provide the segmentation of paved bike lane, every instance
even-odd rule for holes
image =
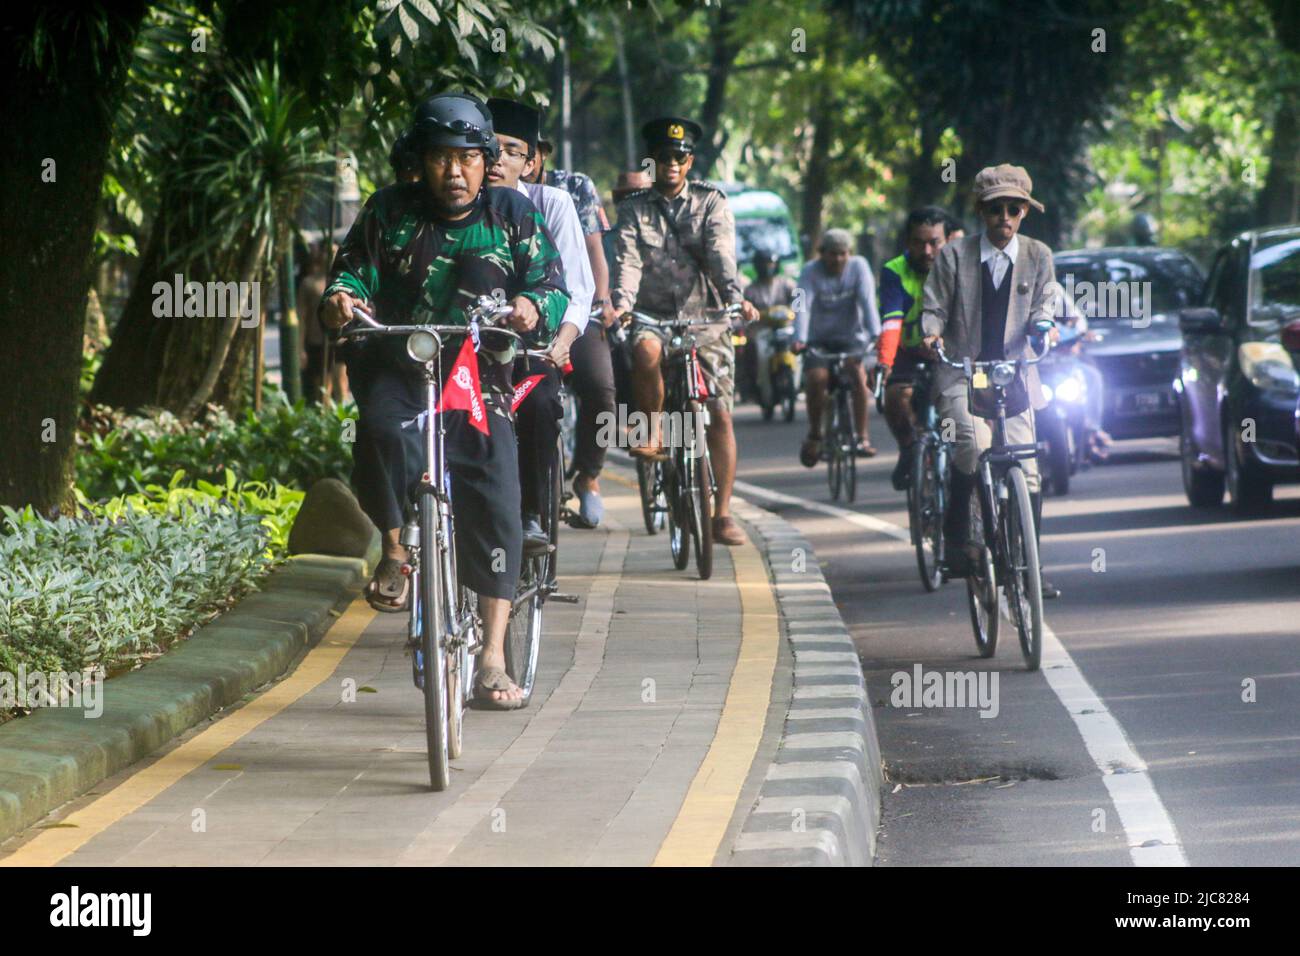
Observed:
[[[774,622],[764,632],[760,615],[740,613],[755,594],[776,593],[757,548],[716,549],[713,580],[672,569],[665,536],[646,536],[625,468],[605,482],[608,521],[597,531],[563,530],[560,587],[578,603],[550,602],[534,703],[514,713],[471,711],[449,791],[428,791],[421,697],[411,683],[402,615],[376,614],[357,601],[295,669],[243,706],[191,730],[152,758],[109,780],[0,849],[5,864],[152,865],[726,864],[777,752],[790,696],[791,655]],[[280,706],[271,700],[283,684],[317,680]]]

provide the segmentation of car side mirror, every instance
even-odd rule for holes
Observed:
[[[1217,309],[1210,307],[1199,307],[1179,310],[1179,327],[1182,332],[1206,334],[1220,333],[1224,331],[1223,320]]]

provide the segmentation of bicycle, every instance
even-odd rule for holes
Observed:
[[[701,322],[684,319],[659,319],[641,312],[631,312],[633,322],[649,327],[668,340],[662,366],[665,383],[665,411],[670,433],[674,427],[679,434],[671,436],[668,460],[638,461],[638,480],[647,532],[655,533],[661,514],[666,520],[673,563],[677,570],[685,570],[693,547],[697,569],[702,580],[710,579],[713,565],[712,504],[716,489],[706,436],[710,418],[706,402],[709,396],[697,354],[694,333],[739,316],[743,306],[737,304],[706,313],[714,318]]]
[[[445,424],[437,410],[441,394],[438,359],[443,349],[443,337],[477,336],[480,328],[511,313],[512,307],[488,296],[480,296],[467,312],[467,325],[382,325],[360,306],[353,306],[354,319],[339,331],[339,339],[406,335],[406,354],[421,367],[425,388],[424,436],[425,470],[413,489],[399,538],[410,556],[401,571],[410,578],[408,636],[414,683],[423,693],[429,773],[433,791],[443,791],[450,785],[450,761],[463,753],[464,711],[472,696],[474,661],[482,646],[482,623],[476,608],[476,595],[459,583],[455,557],[455,534],[450,477],[445,455]],[[542,578],[535,560],[525,562],[512,607],[506,642],[507,670],[511,669],[512,652],[515,670],[511,676],[527,696],[531,694],[541,627]],[[482,330],[520,341],[521,337],[511,330],[492,325]]]
[[[911,449],[910,476],[907,492],[910,533],[916,556],[918,569],[925,590],[931,593],[947,580],[944,569],[944,546],[943,525],[946,512],[953,444],[942,437],[936,405],[930,398],[930,364],[925,362],[917,362],[912,401],[920,431]]]
[[[979,481],[975,493],[979,505],[981,538],[978,568],[967,579],[968,604],[979,656],[986,658],[994,655],[999,635],[1001,598],[1005,596],[1028,670],[1037,670],[1041,662],[1043,617],[1039,552],[1033,517],[1033,509],[1021,461],[1038,456],[1038,444],[1008,444],[1006,436],[1007,389],[1026,367],[1037,364],[1050,350],[1050,344],[1038,356],[1028,359],[981,361],[947,359],[940,343],[935,343],[939,361],[964,371],[971,410],[975,415],[975,391],[992,388],[995,411],[991,446],[980,454],[977,469]],[[1036,333],[1043,334],[1054,325],[1041,319],[1033,325]]]
[[[822,460],[828,461],[828,481],[833,500],[839,500],[841,489],[845,492],[846,501],[853,502],[856,496],[856,455],[857,439],[851,411],[850,400],[854,388],[845,373],[845,363],[851,359],[861,359],[865,353],[861,351],[847,352],[826,352],[809,345],[806,350],[816,357],[827,360],[828,381],[825,404],[822,415]]]

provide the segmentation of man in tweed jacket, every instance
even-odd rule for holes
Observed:
[[[1031,358],[1035,351],[1030,344],[1033,317],[1056,312],[1051,291],[1056,288],[1052,252],[1044,243],[1017,235],[1031,205],[1041,212],[1045,208],[1031,196],[1032,182],[1024,168],[1005,164],[984,169],[975,177],[974,190],[983,231],[944,246],[924,285],[921,323],[927,346],[940,339],[949,359],[989,360]],[[950,577],[968,576],[972,557],[963,546],[970,530],[970,495],[975,486],[979,453],[991,445],[991,422],[970,413],[964,376],[960,370],[940,365],[936,378],[936,400],[940,419],[955,424],[956,446],[949,511],[945,523]],[[1011,444],[1036,442],[1032,408],[1045,406],[1036,368],[1022,370],[1019,384],[1011,388],[1006,429]],[[1036,528],[1041,526],[1041,494],[1036,460],[1030,458],[1023,463],[1033,502]],[[1057,597],[1056,589],[1044,583],[1044,597]]]

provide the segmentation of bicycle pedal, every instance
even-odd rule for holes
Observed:
[[[572,594],[557,591],[550,594],[547,598],[548,601],[557,601],[562,603],[575,604],[580,603],[580,595]]]

